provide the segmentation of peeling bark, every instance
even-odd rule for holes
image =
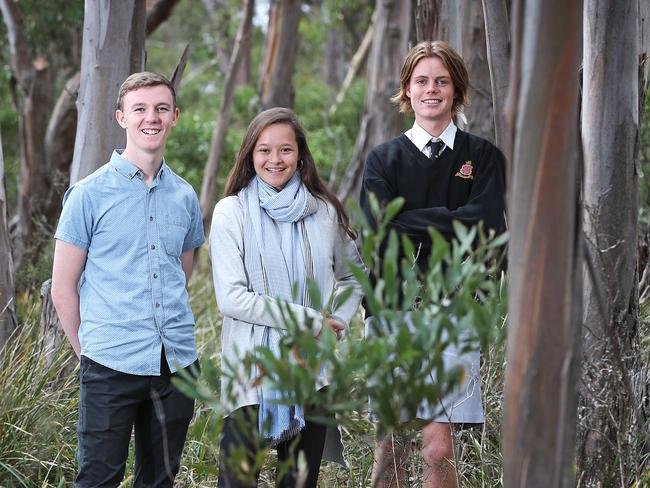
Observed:
[[[578,447],[578,467],[585,486],[630,486],[642,474],[645,454],[643,431],[647,420],[641,408],[647,386],[647,373],[640,356],[638,304],[637,233],[639,161],[639,13],[639,2],[618,3],[612,0],[586,0],[584,12],[584,57],[582,119],[582,136],[585,155],[584,202],[585,206],[584,223],[588,261],[584,274],[584,367],[579,415]]]
[[[415,10],[416,43],[427,40],[436,40],[439,30],[438,25],[441,14],[441,8],[442,0],[417,0]]]

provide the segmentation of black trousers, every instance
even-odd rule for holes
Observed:
[[[259,436],[258,419],[258,406],[248,406],[238,409],[225,418],[220,445],[220,474],[218,484],[219,488],[256,488],[260,470],[254,468],[264,462],[259,455],[264,446]],[[278,445],[276,449],[280,463],[277,486],[281,488],[295,488],[296,480],[299,453],[303,452],[307,465],[307,477],[304,488],[316,488],[327,429],[326,425],[313,422],[305,419],[306,424],[296,438]],[[241,467],[243,463],[253,469],[242,477]],[[282,466],[291,466],[288,471],[282,473]]]
[[[135,428],[135,462],[134,487],[172,487],[174,478],[177,473],[188,427],[193,415],[194,400],[185,396],[171,384],[171,378],[176,374],[171,374],[167,363],[162,353],[160,376],[140,376],[118,372],[97,363],[86,357],[81,356],[79,417],[77,430],[78,436],[78,473],[75,484],[76,488],[117,487],[123,479],[128,455],[131,432]]]

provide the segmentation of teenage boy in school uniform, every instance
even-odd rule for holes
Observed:
[[[193,414],[194,401],[176,389],[171,380],[182,368],[194,371],[198,364],[194,335],[194,319],[189,305],[187,287],[191,272],[194,250],[205,242],[198,200],[192,187],[172,171],[163,158],[166,141],[179,116],[173,85],[161,75],[144,72],[128,76],[119,90],[116,114],[117,123],[126,130],[126,149],[114,151],[109,162],[67,190],[56,234],[52,284],[52,298],[66,335],[80,361],[80,393],[78,430],[78,472],[75,487],[117,487],[124,475],[131,433],[135,428],[135,487],[171,487],[178,469],[188,426]]]
[[[405,59],[400,76],[400,90],[392,99],[402,112],[415,113],[415,123],[407,132],[374,148],[369,154],[365,166],[361,194],[361,206],[370,220],[374,222],[368,198],[371,192],[384,204],[400,196],[405,198],[405,204],[389,225],[400,234],[407,235],[419,250],[417,264],[425,271],[432,246],[428,228],[433,227],[449,240],[454,236],[452,221],[457,220],[469,227],[482,222],[485,230],[500,232],[505,229],[505,163],[501,151],[488,141],[457,128],[453,119],[468,102],[469,77],[463,58],[445,42],[425,41],[412,48]],[[445,351],[445,361],[463,367],[467,377],[458,392],[436,405],[423,404],[418,413],[417,418],[430,422],[422,428],[424,472],[423,488],[448,488],[457,486],[451,428],[484,423],[480,386],[480,355],[478,351],[462,352],[450,346]],[[377,466],[388,466],[376,487],[406,486],[404,463],[408,455],[408,447],[400,448],[387,438],[376,451],[374,477],[378,476]]]

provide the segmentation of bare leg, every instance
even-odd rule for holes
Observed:
[[[388,434],[381,442],[377,443],[374,453],[374,457],[372,477],[372,486],[378,488],[406,488],[408,485],[406,478],[407,472],[407,463],[410,452],[411,437],[403,434]]]
[[[423,488],[457,488],[458,484],[454,460],[454,455],[451,424],[434,422],[424,427],[422,431],[423,441],[422,453],[424,464],[424,479]]]

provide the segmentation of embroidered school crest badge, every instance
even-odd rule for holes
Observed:
[[[455,175],[456,176],[465,179],[473,179],[473,167],[472,162],[469,160],[462,165],[460,169]]]

